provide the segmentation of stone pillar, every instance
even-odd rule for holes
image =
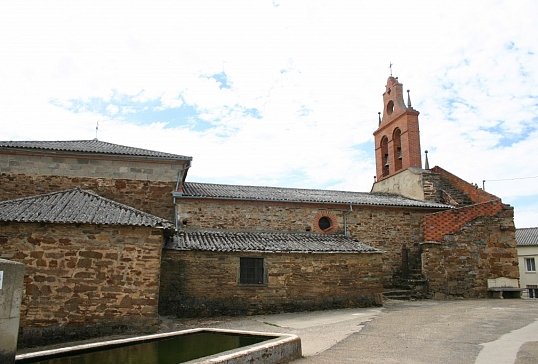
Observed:
[[[20,310],[23,291],[24,269],[24,264],[7,260],[0,259],[0,363],[15,363],[15,357],[16,351],[20,317]]]

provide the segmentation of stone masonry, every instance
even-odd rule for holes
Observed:
[[[147,333],[156,331],[158,323],[158,302],[161,249],[163,241],[162,230],[148,227],[114,226],[100,226],[80,224],[11,223],[3,223],[0,235],[1,258],[23,263],[26,268],[24,283],[25,287],[21,310],[19,347],[32,346],[128,332]]]
[[[199,251],[183,251],[165,250],[163,254],[160,309],[161,314],[182,317],[251,314],[288,311],[297,311],[349,307],[362,307],[382,304],[381,253],[345,254],[326,253],[318,254],[280,253],[226,253]],[[239,257],[253,257],[264,258],[264,265],[268,272],[268,281],[266,285],[239,285]]]
[[[158,161],[145,159],[141,157],[129,157],[121,158],[117,156],[109,155],[102,157],[93,156],[89,153],[75,153],[57,151],[56,153],[50,152],[21,152],[10,149],[9,153],[3,152],[0,161],[0,173],[39,175],[90,177],[113,178],[154,181],[176,181],[180,170],[185,166],[186,161]]]
[[[319,212],[327,212],[336,218],[337,230],[332,232],[342,234],[344,230],[344,213],[349,212],[349,206],[340,205],[248,201],[216,200],[198,199],[178,199],[178,211],[179,219],[185,223],[187,227],[207,229],[218,229],[244,231],[252,230],[257,231],[302,232],[315,230],[313,225]],[[423,217],[430,211],[417,209],[381,208],[362,206],[354,206],[352,212],[346,215],[346,226],[348,235],[366,244],[384,251],[383,258],[384,279],[388,281],[394,273],[401,269],[401,254],[402,244],[417,245],[424,240],[422,225]]]
[[[137,180],[118,178],[108,178],[42,175],[12,174],[1,173],[0,178],[0,200],[6,200],[59,191],[77,187],[92,191],[102,196],[169,220],[174,221],[174,211],[172,193],[175,187],[176,182]]]
[[[423,273],[428,277],[430,293],[437,299],[456,298],[482,298],[487,297],[487,279],[502,277],[518,279],[519,276],[513,217],[513,208],[503,205],[500,211],[492,216],[482,216],[471,220],[462,228],[452,233],[448,233],[436,241],[427,241],[422,244],[422,255]]]

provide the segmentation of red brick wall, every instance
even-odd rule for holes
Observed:
[[[463,227],[474,219],[484,216],[493,216],[503,209],[503,204],[499,199],[491,201],[460,208],[457,208],[436,213],[427,215],[424,216],[424,221],[423,225],[425,241],[442,241],[443,236],[459,231]]]
[[[469,183],[445,170],[438,166],[436,166],[431,169],[432,172],[439,174],[442,178],[446,178],[453,186],[466,193],[470,197],[473,202],[478,203],[493,200],[500,199],[497,196],[490,194],[479,188]]]

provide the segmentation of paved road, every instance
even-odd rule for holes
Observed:
[[[294,333],[301,337],[304,357],[293,362],[297,364],[339,363],[386,363],[500,364],[538,364],[538,300],[495,300],[482,300],[440,301],[387,301],[384,308],[352,309],[233,318],[168,322],[169,329],[180,329],[186,326],[215,327],[257,331]]]
[[[233,317],[185,320],[164,318],[161,331],[172,331],[198,327],[208,327],[267,332],[292,333],[302,338],[303,358],[296,360],[293,364],[348,363],[458,364],[538,364],[538,300],[507,299],[485,300],[431,301],[386,301],[384,307],[375,308],[349,309],[243,317]]]

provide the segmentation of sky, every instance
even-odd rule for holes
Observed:
[[[378,126],[378,114],[383,108],[382,94],[391,71],[410,93],[413,108],[418,109],[422,151],[427,150],[430,166],[437,165],[499,197],[515,208],[516,228],[538,227],[538,87],[538,21],[538,1],[300,1],[231,0],[221,1],[48,1],[0,2],[0,140],[86,140],[96,138],[102,141],[194,157],[187,181],[213,183],[344,190],[370,192],[375,172],[373,133]]]

